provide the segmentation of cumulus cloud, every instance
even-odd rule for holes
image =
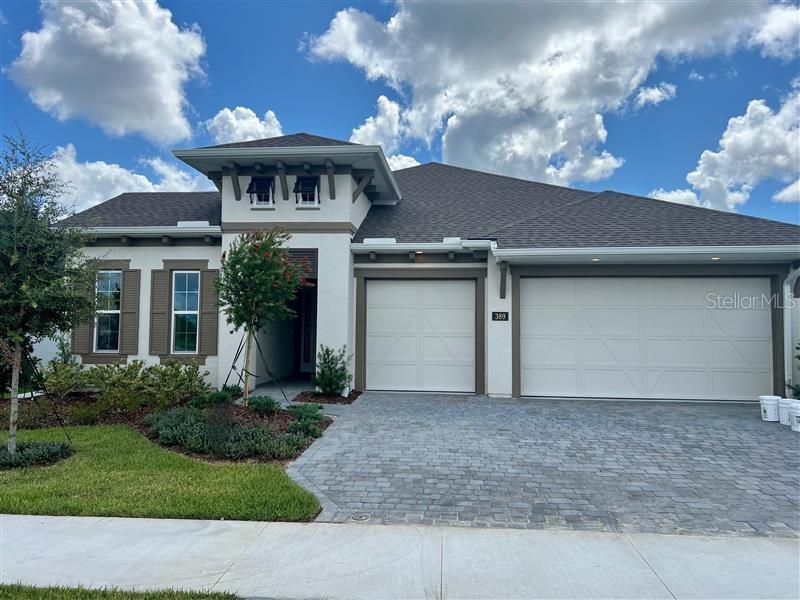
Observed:
[[[418,166],[420,163],[413,157],[400,154],[396,154],[387,157],[387,160],[392,171]]]
[[[9,68],[10,77],[27,92],[34,103],[60,120],[83,118],[113,135],[137,133],[157,143],[170,143],[190,137],[191,127],[184,113],[187,106],[185,87],[190,78],[203,76],[201,60],[207,48],[197,25],[182,29],[173,23],[171,12],[159,6],[155,0],[132,2],[118,1],[43,2],[41,7],[43,20],[41,30],[24,32],[21,39],[22,51]]]
[[[695,169],[685,177],[694,191],[684,189],[668,192],[664,190],[654,190],[650,195],[667,199],[688,198],[690,193],[695,194],[698,203],[702,206],[726,210],[735,210],[737,206],[746,203],[752,191],[761,181],[774,180],[788,182],[797,179],[800,168],[800,91],[794,90],[783,101],[778,110],[771,109],[764,100],[754,100],[749,103],[745,114],[731,118],[719,141],[717,150],[706,150],[702,153]],[[774,195],[773,200],[784,202],[800,201],[800,183],[795,181]]]
[[[69,189],[61,199],[62,204],[78,211],[83,210],[125,192],[194,191],[214,189],[208,180],[201,175],[189,172],[158,157],[152,157],[141,160],[142,165],[149,168],[155,175],[154,179],[125,168],[118,164],[101,161],[80,162],[74,144],[56,148],[53,154],[53,163],[60,177],[69,184]]]
[[[653,198],[687,205],[698,206],[699,204],[696,192],[686,188],[673,190],[666,190],[662,188],[653,189],[648,195]]]
[[[675,98],[677,90],[677,86],[666,82],[660,82],[657,86],[640,88],[635,99],[634,104],[636,109],[640,109],[648,104],[657,105],[665,101]]]
[[[363,124],[353,129],[350,138],[351,142],[370,145],[381,145],[386,154],[394,153],[399,148],[401,137],[401,107],[398,103],[388,99],[385,95],[380,95],[377,101],[377,114],[367,118]]]
[[[206,121],[205,126],[212,136],[217,144],[267,138],[283,135],[281,125],[275,113],[271,110],[266,111],[262,120],[251,108],[238,106],[232,110],[228,108],[221,109],[213,118]]]
[[[753,33],[750,39],[750,45],[760,47],[762,55],[785,60],[789,60],[795,56],[800,45],[800,6],[788,4],[774,6],[763,14],[761,25]]]
[[[308,37],[304,46],[314,60],[345,61],[362,70],[367,79],[384,81],[398,93],[401,136],[435,145],[440,141],[445,162],[560,183],[608,178],[624,161],[603,148],[607,136],[602,114],[620,109],[643,85],[661,58],[681,59],[727,52],[746,44],[764,49],[782,36],[757,35],[775,9],[765,1],[749,3],[628,3],[623,8],[611,3],[586,3],[578,11],[569,3],[463,3],[455,12],[449,3],[397,3],[394,14],[385,22],[353,7],[338,12],[324,33]]]

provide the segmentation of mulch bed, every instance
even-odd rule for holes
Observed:
[[[362,392],[357,390],[351,390],[349,395],[346,398],[338,395],[324,395],[311,391],[303,391],[297,394],[293,400],[295,402],[304,402],[324,404],[351,404],[360,396]]]
[[[130,411],[112,408],[100,413],[88,422],[85,411],[95,403],[95,396],[90,393],[75,393],[64,399],[56,399],[39,395],[36,399],[20,398],[18,425],[23,429],[51,428],[60,426],[59,417],[65,426],[82,425],[127,425],[138,428],[142,425],[144,418],[151,410],[144,405],[135,411]],[[1,399],[0,404],[0,419],[7,421],[9,416],[10,408],[10,399]]]

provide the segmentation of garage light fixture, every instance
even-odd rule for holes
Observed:
[[[416,254],[423,254],[423,251],[422,250],[418,250],[417,249]]]
[[[711,260],[714,261],[719,261],[720,259],[720,257],[718,256],[715,256],[711,257]]]
[[[600,260],[600,258],[594,257],[590,260],[593,262],[599,262]]]

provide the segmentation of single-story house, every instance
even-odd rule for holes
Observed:
[[[749,400],[766,393],[785,394],[784,381],[793,378],[792,345],[796,343],[800,311],[792,306],[800,267],[800,226],[656,200],[613,191],[590,192],[434,163],[392,172],[381,148],[301,133],[273,138],[174,151],[175,156],[213,181],[218,192],[124,193],[74,216],[70,222],[89,229],[96,239],[86,253],[103,260],[97,288],[108,298],[93,323],[74,329],[72,348],[85,365],[139,359],[150,362],[193,359],[202,363],[216,386],[224,383],[233,364],[242,370],[241,332],[231,332],[218,308],[214,285],[223,252],[241,232],[278,225],[293,235],[288,245],[294,260],[308,259],[314,287],[304,289],[295,302],[296,318],[261,331],[257,339],[275,377],[311,373],[319,346],[348,347],[356,389],[455,392],[510,396]],[[249,368],[257,384],[270,379],[256,353]]]

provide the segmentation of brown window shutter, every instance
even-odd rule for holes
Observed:
[[[198,354],[208,356],[217,354],[218,324],[218,294],[215,285],[219,272],[218,270],[201,270],[200,295],[199,336]]]
[[[94,329],[93,324],[90,320],[89,322],[75,326],[72,330],[71,341],[71,349],[73,354],[83,355],[90,354],[93,350],[93,333]]]
[[[139,316],[140,270],[123,270],[122,294],[119,350],[120,354],[131,355],[138,355]]]
[[[170,294],[169,270],[153,270],[151,272],[151,295],[149,351],[150,355],[165,355],[170,353],[170,346],[169,329],[170,323]]]

